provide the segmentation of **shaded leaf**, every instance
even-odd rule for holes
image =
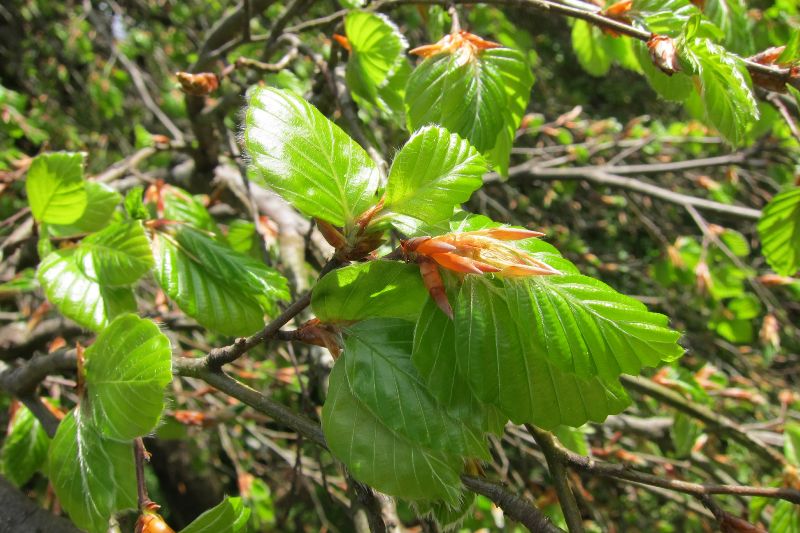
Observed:
[[[775,504],[775,508],[770,524],[769,533],[800,533],[800,506],[784,500],[780,500]]]
[[[338,362],[331,373],[328,396],[322,411],[322,425],[328,446],[334,455],[344,462],[355,478],[381,491],[396,497],[412,499],[443,499],[454,504],[459,500],[460,488],[459,472],[462,466],[461,457],[426,449],[415,439],[408,439],[392,431],[361,402],[353,395],[348,382],[344,364]]]
[[[9,424],[9,431],[5,439],[0,456],[3,475],[17,487],[24,485],[45,463],[50,440],[36,417],[24,406],[20,404]]]
[[[26,183],[26,190],[32,214],[38,223],[71,224],[80,218],[87,204],[87,193],[84,184],[83,172],[84,156],[79,153],[60,152],[40,155],[33,160],[28,171]]]
[[[397,319],[375,319],[362,322],[346,329],[345,351],[342,357],[352,394],[391,430],[431,450],[490,459],[485,440],[480,430],[474,429],[452,416],[439,405],[417,373],[411,360],[413,323]]]
[[[93,533],[107,532],[109,519],[114,512],[124,509],[135,508],[137,500],[133,449],[131,443],[123,443],[103,439],[98,431],[81,411],[77,409],[70,412],[60,423],[49,450],[48,472],[59,501],[75,524]]]
[[[691,78],[681,71],[669,76],[654,65],[645,43],[637,41],[634,45],[634,49],[638,57],[641,69],[650,85],[657,94],[666,100],[682,102],[690,96],[694,88]]]
[[[343,131],[302,98],[287,91],[267,88],[256,88],[249,93],[245,121],[244,142],[252,163],[255,181],[274,190],[307,216],[317,217],[338,226],[344,226],[374,203],[379,173],[374,163],[363,149]]]
[[[164,405],[164,389],[171,380],[171,348],[169,340],[154,323],[131,314],[119,316],[99,334],[95,343],[85,351],[85,365],[88,406],[92,415],[92,421],[105,437],[117,440],[130,440],[150,433],[159,421]]]
[[[168,296],[187,314],[209,329],[226,335],[237,336],[252,334],[264,325],[264,313],[274,310],[275,300],[288,298],[287,282],[280,274],[257,260],[239,253],[200,233],[185,227],[173,234],[157,233],[153,238],[152,243],[156,267],[154,272],[157,280]]]

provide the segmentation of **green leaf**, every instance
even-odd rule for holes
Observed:
[[[20,272],[12,279],[4,283],[0,284],[0,295],[5,295],[31,292],[37,289],[39,286],[36,276],[35,270],[31,268],[27,268]]]
[[[637,41],[634,44],[634,49],[638,57],[641,68],[649,84],[658,95],[667,100],[681,102],[687,99],[693,91],[694,87],[692,79],[683,72],[679,72],[669,76],[656,67],[653,63],[645,43]]]
[[[40,155],[35,158],[29,167],[26,183],[26,190],[32,214],[37,222],[43,222],[55,224],[71,224],[80,218],[87,204],[87,193],[84,184],[83,171],[84,155],[77,153],[60,152]]]
[[[93,533],[107,532],[110,517],[116,511],[136,507],[137,498],[133,448],[131,444],[105,440],[79,409],[70,412],[60,423],[49,450],[48,472],[59,501],[76,525]]]
[[[112,224],[104,229],[85,238],[76,249],[76,259],[86,277],[106,286],[119,286],[132,284],[153,267],[154,263],[149,241],[141,221],[127,221]]]
[[[95,343],[85,351],[85,365],[88,406],[92,415],[92,421],[105,437],[125,441],[148,434],[154,429],[160,418],[164,405],[164,389],[171,380],[171,348],[169,340],[154,323],[131,314],[119,316],[99,334]]]
[[[636,13],[637,17],[641,20],[649,31],[656,34],[663,34],[673,37],[680,37],[687,24],[691,18],[702,15],[701,11],[688,0],[634,0],[632,12]],[[717,40],[723,37],[722,31],[710,21],[700,17],[700,27],[696,29],[698,37],[707,37]]]
[[[495,171],[504,176],[508,174],[510,153],[515,140],[516,133],[528,105],[534,80],[530,67],[521,52],[511,49],[500,48],[489,51],[488,57],[498,65],[499,70],[508,100],[507,104],[503,109],[503,127],[498,135],[495,145],[487,154]]]
[[[704,104],[708,120],[732,145],[740,145],[745,141],[747,132],[759,117],[759,111],[748,81],[740,68],[739,59],[707,39],[697,39],[688,45],[683,54],[699,77],[701,86],[700,94]]]
[[[800,506],[784,500],[780,500],[775,504],[775,508],[770,525],[769,533],[800,533]]]
[[[687,415],[681,413],[677,413],[674,418],[674,423],[671,429],[672,439],[677,458],[685,458],[690,456],[695,442],[702,433],[702,428]]]
[[[256,88],[249,93],[245,120],[244,143],[252,163],[255,181],[272,189],[306,215],[319,218],[338,226],[349,225],[361,213],[374,204],[379,174],[375,165],[366,152],[343,131],[302,98],[290,92],[267,88]]]
[[[586,432],[581,428],[575,428],[567,426],[558,426],[552,430],[553,434],[556,436],[563,446],[572,451],[581,455],[586,456],[592,455],[586,436]]]
[[[116,208],[122,199],[120,194],[106,185],[99,182],[87,181],[85,185],[87,196],[87,205],[79,219],[67,226],[49,225],[50,233],[57,236],[67,236],[98,231],[108,225],[111,221]]]
[[[427,449],[491,460],[481,431],[470,427],[444,410],[433,397],[415,369],[411,359],[413,323],[397,319],[375,319],[365,321],[346,329],[346,343],[342,358],[352,394],[384,424],[392,431],[416,442]]]
[[[124,201],[124,207],[126,212],[131,219],[140,220],[145,220],[151,217],[145,206],[143,200],[143,188],[140,186],[136,186],[129,190],[126,194]]]
[[[16,486],[20,487],[29,481],[32,476],[44,465],[50,441],[39,420],[25,406],[20,405],[17,409],[9,424],[9,430],[0,453],[0,464],[4,476]]]
[[[381,491],[396,497],[412,499],[443,499],[453,504],[457,503],[460,493],[460,482],[459,473],[462,467],[462,459],[455,455],[432,451],[420,445],[417,439],[408,439],[391,430],[360,401],[355,397],[350,388],[344,365],[337,362],[330,376],[328,396],[322,410],[322,425],[328,446],[333,454],[345,463],[355,478]]]
[[[789,40],[786,44],[785,48],[776,61],[777,64],[786,64],[800,61],[800,30],[795,30]]]
[[[724,35],[722,43],[729,51],[745,56],[749,56],[755,52],[755,48],[750,20],[745,3],[741,0],[706,0],[703,10],[703,14],[721,30]]]
[[[324,322],[343,322],[363,320],[369,318],[387,317],[416,319],[428,295],[422,281],[418,266],[399,262],[377,260],[348,266],[329,273],[318,282],[312,294],[312,308],[319,319]]]
[[[487,170],[484,159],[468,141],[439,127],[429,126],[416,132],[396,155],[388,177],[384,210],[414,217],[425,223],[432,224],[451,218],[455,206],[468,200],[474,191],[483,186],[482,176]]]
[[[401,67],[405,60],[404,53],[408,44],[397,27],[385,15],[361,11],[352,11],[345,17],[345,30],[351,49],[346,71],[346,82],[356,101],[363,100],[387,110],[391,108],[382,101],[380,89],[389,84],[391,78]]]
[[[84,274],[76,248],[55,251],[46,256],[39,265],[37,275],[49,301],[55,305],[62,314],[88,329],[97,331],[102,329],[117,315],[128,312],[135,312],[137,308],[136,300],[132,290],[128,287],[106,287],[91,279]]]
[[[179,221],[188,223],[195,229],[204,231],[217,236],[222,236],[219,228],[206,208],[200,197],[193,196],[186,191],[178,187],[172,186],[167,186],[162,189],[163,209],[162,218],[171,221]]]
[[[503,119],[507,98],[500,69],[500,64],[492,58],[495,49],[480,52],[476,55],[469,54],[465,48],[453,53],[441,53],[427,58],[415,68],[410,77],[406,89],[406,105],[408,128],[413,131],[429,124],[437,124],[466,139],[479,151],[484,152],[492,148],[504,126]]]
[[[207,510],[193,521],[179,533],[241,533],[247,531],[247,522],[251,513],[251,509],[247,508],[239,497],[227,497],[219,504],[211,509]]]
[[[523,341],[527,341],[532,349],[545,351],[547,359],[561,370],[583,377],[599,376],[610,383],[622,373],[637,375],[643,367],[655,367],[662,361],[672,361],[681,356],[684,350],[677,344],[680,334],[669,328],[667,316],[649,312],[641,302],[621,294],[599,281],[589,277],[577,275],[556,275],[502,280],[501,294],[517,312],[512,314],[516,319]],[[471,288],[477,286],[476,282],[463,284],[467,295]]]
[[[541,291],[532,280],[493,280],[484,276],[466,275],[455,303],[455,343],[459,352],[458,367],[481,402],[496,404],[514,423],[531,423],[550,429],[562,424],[577,427],[588,421],[602,421],[610,414],[618,413],[628,405],[627,395],[616,379],[621,370],[613,371],[598,365],[604,379],[587,371],[593,358],[607,364],[615,358],[607,352],[614,349],[623,349],[622,353],[613,355],[624,358],[625,366],[638,367],[641,362],[630,354],[634,349],[646,345],[634,337],[602,327],[601,318],[588,318],[589,313],[576,313],[586,331],[572,331],[570,338],[557,322],[558,318],[569,319],[569,315],[551,316],[554,308],[532,309],[527,291]],[[571,358],[564,350],[575,350],[584,343],[587,336],[594,353],[583,353],[580,357],[583,361],[565,365],[565,361]],[[582,295],[589,296],[597,288],[576,283],[574,298],[583,291]],[[589,301],[603,313],[608,302],[602,298],[597,302]],[[609,340],[599,340],[600,331],[613,334]],[[582,281],[580,276],[551,276],[576,281]],[[636,321],[639,313],[628,312],[627,305],[623,312]],[[552,326],[544,336],[542,332],[547,323]],[[586,377],[573,373],[583,370]]]
[[[750,247],[748,241],[740,232],[730,229],[725,229],[719,236],[719,238],[724,245],[735,255],[739,257],[747,257],[750,253]]]
[[[784,436],[785,440],[784,445],[784,455],[789,463],[795,466],[800,466],[800,425],[795,423],[788,423],[784,429]]]
[[[187,314],[209,329],[229,336],[242,336],[254,333],[264,325],[264,313],[275,311],[275,300],[289,298],[286,279],[277,272],[259,261],[235,251],[194,230],[185,227],[177,230],[175,234],[157,233],[153,238],[152,243],[156,267],[154,272],[157,280],[168,296]]]
[[[608,49],[602,41],[602,39],[611,37],[603,35],[600,29],[582,20],[576,20],[573,25],[571,35],[573,49],[580,64],[586,72],[594,76],[604,76],[609,70],[614,59],[608,54]]]
[[[230,222],[228,226],[227,241],[230,247],[234,250],[243,254],[256,258],[261,257],[261,250],[259,244],[261,237],[257,231],[254,223],[238,219]]]
[[[468,425],[501,435],[508,418],[499,414],[494,407],[482,403],[472,391],[466,378],[459,370],[458,361],[460,354],[455,343],[455,329],[453,321],[441,312],[433,300],[429,298],[415,326],[412,360],[419,374],[425,381],[430,391],[447,410]]]
[[[758,231],[762,244],[762,252],[769,264],[776,273],[783,275],[794,275],[800,268],[800,186],[776,195],[766,206],[758,223]]]

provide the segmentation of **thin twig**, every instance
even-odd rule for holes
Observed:
[[[134,441],[133,445],[134,451],[135,466],[137,486],[137,493],[138,509],[142,512],[148,509],[153,502],[149,498],[146,486],[144,470],[144,466],[147,456],[147,452],[145,449],[142,438],[138,436]]]

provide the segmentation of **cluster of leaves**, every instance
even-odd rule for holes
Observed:
[[[461,500],[459,475],[467,458],[487,459],[484,433],[501,431],[507,420],[553,428],[599,420],[628,406],[627,396],[616,380],[621,373],[638,374],[642,368],[679,357],[684,352],[676,343],[680,334],[668,329],[666,317],[648,312],[642,304],[591,278],[583,276],[551,246],[538,241],[521,244],[519,249],[558,270],[560,275],[525,278],[468,275],[461,281],[448,277],[456,317],[451,321],[429,298],[414,266],[390,261],[374,261],[345,267],[324,277],[313,292],[312,307],[323,323],[344,324],[345,349],[331,374],[329,395],[323,411],[323,424],[330,449],[349,466],[354,476],[389,494],[415,500],[442,500],[455,508]],[[436,126],[417,131],[395,157],[383,191],[379,189],[376,167],[363,149],[303,99],[286,91],[259,88],[250,92],[243,139],[253,164],[252,177],[280,194],[307,215],[342,228],[342,247],[357,249],[362,234],[383,233],[389,224],[410,235],[472,231],[499,226],[488,219],[453,212],[479,185],[487,164],[467,141]],[[364,212],[372,214],[366,229],[358,226]]]

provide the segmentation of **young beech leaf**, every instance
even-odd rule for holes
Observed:
[[[127,314],[117,318],[99,334],[95,343],[85,351],[86,384],[88,404],[93,423],[105,437],[125,441],[150,433],[156,426],[164,406],[164,389],[171,380],[171,348],[169,340],[154,323],[131,314]]]
[[[244,142],[251,164],[254,181],[272,189],[306,215],[319,218],[339,227],[352,224],[356,217],[376,202],[375,195],[378,184],[379,173],[374,163],[365,151],[343,131],[302,98],[288,91],[258,87],[249,92],[245,119]]]
[[[503,282],[483,276],[467,275],[455,303],[455,336],[458,370],[466,379],[475,395],[483,402],[496,404],[514,423],[532,423],[550,429],[562,424],[577,427],[588,421],[600,422],[610,414],[616,414],[628,405],[628,396],[616,380],[603,381],[599,376],[583,377],[562,368],[566,365],[554,359],[559,353],[548,353],[549,345],[536,338],[535,331],[539,325],[531,323],[533,318],[525,302],[518,302],[518,291],[507,291]],[[565,332],[554,329],[550,334],[564,341]]]
[[[769,264],[777,274],[790,276],[795,274],[800,268],[800,187],[796,187],[776,195],[765,207],[758,225],[758,230],[762,245],[762,251]]]
[[[276,300],[289,298],[286,278],[257,260],[233,250],[199,232],[183,226],[173,234],[157,233],[151,238],[155,261],[155,278],[168,296],[187,314],[209,329],[226,335],[241,336],[252,334],[263,326],[265,313],[274,312]]]
[[[413,131],[431,123],[438,124],[466,139],[481,152],[489,151],[496,143],[497,138],[504,126],[504,109],[508,102],[503,78],[500,72],[501,64],[491,59],[491,50],[484,50],[473,55],[461,53],[440,53],[427,58],[415,68],[408,81],[406,92],[406,109],[409,130]]]
[[[455,206],[467,201],[474,191],[481,187],[483,174],[488,170],[484,159],[468,141],[440,127],[428,126],[416,132],[396,155],[392,164],[387,183],[384,210],[410,216],[428,224],[433,224],[451,218]]]
[[[152,268],[154,263],[150,244],[141,221],[127,221],[112,224],[104,229],[85,238],[76,249],[76,258],[84,274],[104,286],[119,286],[132,284]]]
[[[136,311],[137,306],[135,297],[130,287],[111,287],[102,285],[85,274],[81,262],[82,256],[76,248],[55,251],[46,256],[39,265],[37,276],[49,301],[54,304],[63,315],[73,320],[85,328],[97,331],[102,329],[116,316],[123,313]]]
[[[382,261],[378,260],[350,265],[329,273],[317,283],[312,294],[312,308],[317,317],[324,322],[342,322],[363,320],[369,318],[387,317],[415,319],[427,298],[427,292],[422,283],[417,266],[393,261]]]
[[[60,423],[49,450],[48,473],[58,499],[76,525],[93,533],[102,533],[108,531],[108,524],[112,514],[121,510],[135,508],[137,503],[134,457],[131,443],[105,440],[86,414],[78,408],[70,412]]]
[[[193,196],[183,189],[173,186],[167,185],[162,188],[161,192],[161,196],[163,200],[163,209],[162,218],[172,221],[179,221],[186,222],[195,229],[211,233],[217,238],[224,239],[220,230],[216,223],[199,197]]]
[[[322,410],[322,425],[328,446],[334,455],[346,465],[355,478],[381,491],[396,497],[412,499],[442,499],[454,505],[460,500],[460,473],[463,463],[462,458],[454,454],[431,450],[421,445],[417,438],[408,438],[392,430],[361,401],[353,394],[348,381],[345,365],[340,358],[331,373],[328,396]]]
[[[83,172],[84,156],[79,153],[60,152],[40,155],[33,160],[28,171],[26,182],[26,190],[32,214],[38,223],[71,224],[80,218],[87,204],[87,193],[84,182]]]
[[[489,432],[501,435],[508,418],[501,415],[494,406],[482,403],[470,388],[467,379],[458,369],[459,353],[456,346],[454,325],[452,320],[441,312],[434,301],[429,298],[427,303],[419,316],[414,332],[412,360],[417,371],[439,403],[450,413],[465,424]]]
[[[650,85],[657,94],[666,100],[682,102],[687,99],[690,95],[694,87],[692,83],[692,79],[683,72],[678,72],[669,76],[656,67],[653,63],[645,43],[637,41],[634,44],[634,49],[640,63],[641,69]]]
[[[25,406],[20,405],[14,414],[9,425],[9,430],[0,453],[0,463],[3,475],[17,487],[24,485],[45,463],[50,440],[37,418]]]
[[[402,66],[405,61],[404,52],[407,47],[407,42],[396,26],[385,15],[361,11],[352,11],[345,17],[345,29],[349,52],[346,74],[346,82],[355,100],[360,103],[365,102],[377,105],[386,111],[392,108],[381,98],[381,89],[388,85],[392,77]]]
[[[740,60],[721,47],[706,39],[696,39],[686,44],[682,54],[700,80],[700,92],[709,122],[733,145],[741,145],[746,139],[747,132],[759,117],[758,107],[747,77],[742,71]]]
[[[242,533],[248,531],[248,522],[251,512],[249,508],[245,506],[240,497],[227,497],[221,503],[206,511],[189,524],[187,527],[180,531],[180,533]]]
[[[354,396],[392,431],[417,442],[428,449],[490,460],[482,430],[474,429],[451,415],[438,403],[414,368],[411,358],[414,323],[396,319],[375,319],[359,323],[346,329],[346,340],[344,354],[337,364],[344,364],[350,389]]]
[[[50,234],[57,236],[69,236],[84,233],[94,232],[102,229],[112,222],[115,209],[122,199],[120,194],[106,185],[98,182],[86,181],[85,186],[87,197],[87,204],[81,216],[74,222],[68,225],[49,225]]]

